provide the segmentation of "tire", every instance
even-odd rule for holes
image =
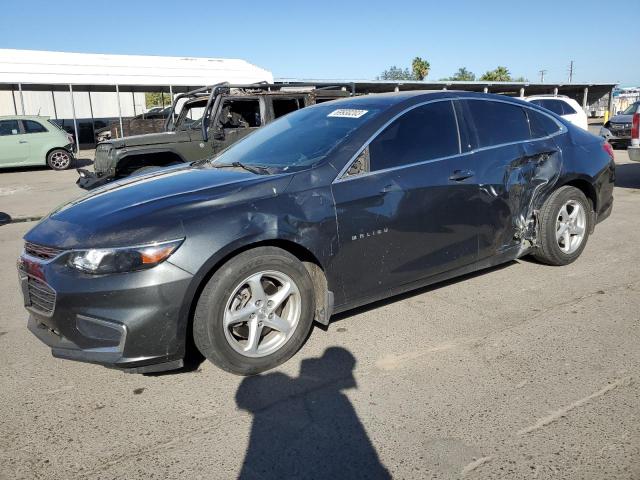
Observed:
[[[46,160],[48,165],[51,169],[59,171],[68,169],[72,165],[73,157],[71,153],[65,149],[59,148],[60,149],[55,149],[48,153]]]
[[[532,255],[538,260],[549,265],[560,266],[570,264],[578,258],[586,246],[589,235],[592,230],[593,216],[591,203],[579,189],[569,186],[564,186],[553,192],[540,210],[539,219],[538,246]]]
[[[283,249],[272,247],[259,247],[239,254],[220,267],[206,284],[198,300],[193,321],[193,331],[194,341],[199,351],[208,359],[223,370],[240,375],[251,375],[260,373],[282,364],[296,353],[304,343],[311,330],[315,309],[314,288],[308,271],[298,259]],[[284,284],[291,282],[288,296],[284,297]],[[262,332],[262,337],[253,334],[254,342],[249,341],[252,332]],[[279,297],[286,299],[276,305]],[[278,329],[270,328],[269,325],[277,325]],[[281,291],[280,297],[273,295]]]

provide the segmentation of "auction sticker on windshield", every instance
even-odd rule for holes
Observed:
[[[366,114],[369,110],[351,109],[338,109],[333,111],[327,115],[328,117],[351,118],[359,118]]]

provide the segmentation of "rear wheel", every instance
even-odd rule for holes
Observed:
[[[550,265],[566,265],[576,260],[585,248],[592,225],[592,210],[591,203],[579,189],[569,186],[558,188],[547,200],[540,211],[539,220],[539,229],[538,248],[532,253],[537,260]]]
[[[219,367],[232,373],[243,375],[256,374],[272,368],[288,360],[302,346],[310,331],[315,307],[312,281],[304,265],[295,257],[282,249],[271,247],[260,247],[240,254],[223,265],[212,277],[204,288],[198,301],[194,317],[193,333],[195,343],[202,354]]]
[[[63,170],[67,169],[71,165],[72,157],[71,153],[64,149],[53,149],[47,156],[47,163],[49,167],[55,170]]]

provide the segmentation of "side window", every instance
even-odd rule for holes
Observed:
[[[397,119],[381,132],[369,145],[368,150],[369,162],[371,171],[375,171],[458,154],[459,150],[459,141],[456,121],[452,103],[448,101],[441,101],[414,108]]]
[[[548,116],[536,111],[532,109],[526,109],[531,131],[532,138],[541,138],[555,133],[560,130],[560,126]]]
[[[486,147],[526,140],[530,138],[530,133],[527,118],[523,108],[517,105],[503,102],[479,100],[465,100],[470,115],[473,121],[473,127],[477,136],[478,142],[478,147]]]
[[[577,113],[575,109],[568,103],[563,101],[562,103],[563,113],[564,115],[568,115],[575,114]]]
[[[40,133],[47,132],[47,129],[42,125],[38,122],[31,120],[22,120],[23,125],[25,133]]]
[[[303,99],[291,98],[273,98],[272,102],[274,114],[274,118],[278,118],[292,112],[304,107],[304,103]]]
[[[17,120],[4,120],[0,122],[0,136],[5,136],[16,135],[20,133],[18,122]]]
[[[219,126],[224,129],[261,127],[260,103],[258,99],[242,100],[228,99],[225,100],[218,119]]]

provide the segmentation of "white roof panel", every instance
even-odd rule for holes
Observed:
[[[207,58],[96,54],[7,49],[0,49],[0,83],[48,84],[121,85],[196,86],[212,84],[225,81],[233,83],[251,83],[263,81],[273,82],[272,73],[240,59]]]

